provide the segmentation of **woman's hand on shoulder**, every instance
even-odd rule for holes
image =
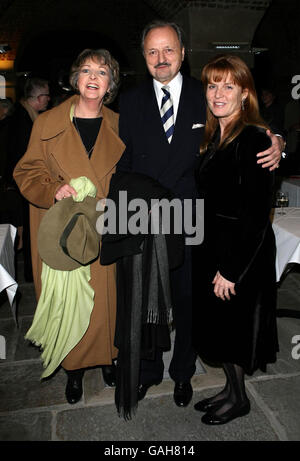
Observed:
[[[65,184],[62,186],[56,191],[55,198],[58,201],[62,200],[64,198],[70,197],[73,195],[75,195],[76,197],[77,193],[76,190],[68,184]]]
[[[214,284],[214,291],[215,295],[223,300],[228,299],[226,300],[230,300],[230,294],[235,295],[236,294],[235,289],[235,283],[231,282],[227,280],[221,275],[219,271],[218,271],[215,276],[212,283]]]

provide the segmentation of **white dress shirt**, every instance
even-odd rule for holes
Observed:
[[[168,86],[173,103],[174,120],[174,124],[175,124],[177,115],[180,97],[181,93],[182,85],[183,78],[181,73],[180,72],[166,85],[154,79],[153,78],[153,83],[157,101],[159,109],[160,109],[162,101],[162,99],[164,95],[163,91],[160,89],[164,86]]]

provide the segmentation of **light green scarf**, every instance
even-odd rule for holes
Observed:
[[[44,378],[52,374],[71,350],[77,345],[87,330],[94,303],[94,291],[89,284],[90,278],[90,264],[71,271],[61,271],[52,269],[43,262],[41,278],[42,282],[42,289],[32,325],[24,337],[40,347],[43,351],[41,356],[45,370],[40,378]],[[96,197],[97,190],[91,181],[86,176],[70,180],[70,184],[78,194],[72,198],[78,202],[83,201],[87,195]]]

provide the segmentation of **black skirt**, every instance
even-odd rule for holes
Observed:
[[[193,248],[193,344],[199,355],[203,360],[213,364],[232,363],[239,365],[250,375],[258,369],[266,372],[266,364],[276,362],[276,354],[279,350],[276,319],[276,294],[275,253],[274,236],[272,230],[268,229],[263,243],[255,259],[240,283],[236,283],[235,287],[236,295],[232,295],[230,300],[223,300],[215,296],[212,282],[217,271],[216,261],[217,257],[214,253],[215,245],[209,241],[205,244]]]

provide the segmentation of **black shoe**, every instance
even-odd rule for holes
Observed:
[[[174,400],[177,406],[182,407],[186,407],[190,402],[192,398],[193,392],[193,390],[190,382],[184,383],[178,382],[180,383],[175,383],[174,394]]]
[[[139,401],[143,400],[149,388],[153,386],[154,385],[158,385],[161,383],[159,382],[152,382],[154,383],[146,384],[140,384],[138,388],[138,401]]]
[[[203,400],[198,402],[194,405],[194,409],[197,411],[206,412],[210,411],[214,409],[218,406],[218,407],[222,405],[225,401],[227,399],[223,399],[212,401],[210,400],[212,399],[205,399]]]
[[[115,387],[116,385],[116,366],[113,361],[112,364],[113,365],[108,365],[102,366],[102,372],[104,381],[107,386],[111,387]]]
[[[68,403],[73,404],[77,403],[81,398],[82,396],[83,391],[82,384],[82,380],[84,372],[83,370],[76,370],[68,371],[66,370],[68,377],[68,379],[65,392]]]
[[[237,404],[232,407],[222,414],[218,415],[212,412],[209,412],[202,416],[201,420],[204,424],[211,425],[220,425],[225,424],[231,421],[236,418],[247,415],[250,411],[250,404],[249,399],[241,404]]]

